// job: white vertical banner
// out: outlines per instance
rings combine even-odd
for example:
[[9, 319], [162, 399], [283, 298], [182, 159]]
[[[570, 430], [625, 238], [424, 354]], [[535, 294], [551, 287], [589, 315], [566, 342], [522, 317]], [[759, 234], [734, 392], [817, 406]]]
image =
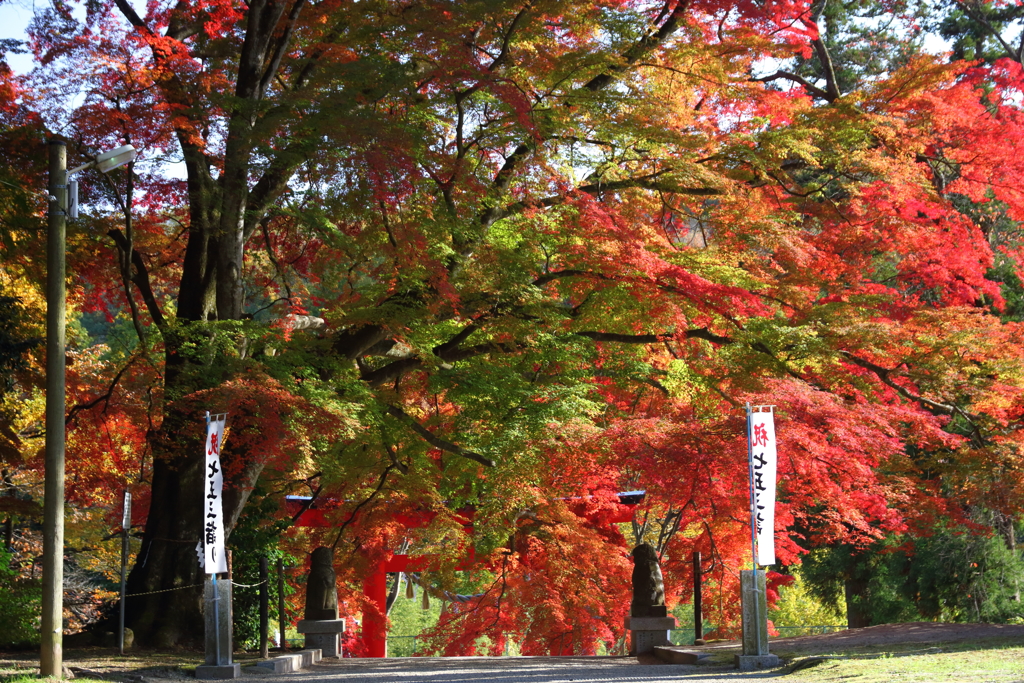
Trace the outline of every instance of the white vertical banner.
[[203, 502], [204, 507], [203, 520], [204, 567], [207, 574], [224, 573], [228, 571], [226, 559], [222, 501], [223, 487], [223, 478], [220, 457], [227, 414], [210, 415], [207, 411], [207, 432], [205, 444], [205, 482]]
[[763, 566], [775, 564], [774, 514], [775, 510], [777, 467], [777, 452], [773, 410], [774, 406], [756, 406], [748, 414], [749, 451], [752, 501], [752, 522], [754, 534], [756, 538], [756, 563]]
[[124, 490], [123, 495], [123, 505], [122, 526], [122, 530], [127, 533], [131, 527], [131, 514], [132, 496], [129, 490]]

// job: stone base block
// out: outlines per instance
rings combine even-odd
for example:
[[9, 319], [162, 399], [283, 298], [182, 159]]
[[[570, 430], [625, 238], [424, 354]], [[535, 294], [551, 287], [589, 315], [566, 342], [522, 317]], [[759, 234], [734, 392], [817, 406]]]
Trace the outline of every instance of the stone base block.
[[195, 675], [197, 679], [208, 680], [231, 679], [238, 678], [241, 673], [241, 666], [237, 663], [222, 665], [203, 665], [197, 666]]
[[338, 633], [307, 633], [305, 636], [305, 646], [307, 650], [320, 650], [322, 658], [340, 658], [342, 655], [340, 640]]
[[675, 664], [696, 664], [700, 661], [709, 657], [708, 653], [690, 651], [675, 647], [661, 646], [654, 646], [653, 651], [654, 655], [659, 659], [668, 663]]
[[333, 620], [300, 620], [297, 624], [297, 631], [301, 634], [340, 633], [345, 631], [345, 619], [335, 619]]
[[322, 658], [340, 658], [342, 654], [340, 643], [339, 634], [345, 630], [345, 619], [336, 619], [334, 620], [300, 620], [297, 625], [297, 631], [305, 635], [305, 645], [307, 649], [320, 649]]
[[676, 620], [672, 617], [642, 617], [626, 616], [624, 621], [626, 630], [661, 630], [668, 631], [676, 628]]
[[287, 673], [299, 670], [302, 666], [302, 657], [297, 654], [289, 654], [276, 657], [257, 663], [254, 668], [262, 669], [274, 673]]
[[668, 631], [663, 629], [657, 630], [630, 630], [630, 655], [650, 654], [654, 652], [655, 647], [662, 646], [670, 646], [671, 643], [668, 637]]
[[295, 653], [302, 656], [302, 666], [305, 668], [321, 661], [322, 657], [322, 651], [319, 649], [306, 649]]
[[735, 655], [736, 667], [741, 671], [750, 671], [774, 668], [780, 666], [780, 661], [778, 656], [773, 654], [767, 654], [763, 655]]

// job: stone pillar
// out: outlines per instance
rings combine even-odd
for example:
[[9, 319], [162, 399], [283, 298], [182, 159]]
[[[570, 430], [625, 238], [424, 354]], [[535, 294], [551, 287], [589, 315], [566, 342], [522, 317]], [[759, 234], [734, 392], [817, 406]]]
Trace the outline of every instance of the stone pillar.
[[240, 664], [232, 662], [232, 652], [233, 648], [232, 633], [233, 616], [232, 611], [232, 586], [230, 574], [217, 576], [216, 590], [212, 575], [206, 575], [204, 587], [205, 650], [206, 656], [204, 664], [196, 668], [196, 679], [230, 679], [240, 677]]
[[769, 653], [768, 644], [766, 585], [766, 573], [761, 570], [742, 570], [741, 575], [742, 632], [742, 655], [736, 655], [736, 666], [742, 670], [751, 670], [771, 668], [779, 665], [778, 657]]
[[702, 566], [701, 553], [695, 550], [692, 555], [692, 560], [694, 583], [693, 605], [694, 617], [695, 638], [694, 645], [705, 645], [703, 623], [702, 596]]

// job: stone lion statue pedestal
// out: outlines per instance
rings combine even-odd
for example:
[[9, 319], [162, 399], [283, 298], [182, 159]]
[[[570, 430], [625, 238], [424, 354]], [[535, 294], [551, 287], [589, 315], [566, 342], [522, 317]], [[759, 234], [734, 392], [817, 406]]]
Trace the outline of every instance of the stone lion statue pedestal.
[[340, 643], [340, 635], [345, 629], [345, 620], [338, 618], [336, 576], [333, 566], [333, 549], [321, 547], [312, 551], [311, 566], [307, 581], [305, 617], [297, 623], [297, 631], [305, 636], [305, 647], [309, 650], [320, 650], [322, 658], [339, 658], [343, 655]]
[[345, 619], [321, 620], [311, 620], [303, 619], [298, 622], [297, 631], [305, 636], [305, 649], [310, 650], [320, 650], [322, 658], [342, 658], [342, 649], [340, 643], [340, 635], [345, 629]]

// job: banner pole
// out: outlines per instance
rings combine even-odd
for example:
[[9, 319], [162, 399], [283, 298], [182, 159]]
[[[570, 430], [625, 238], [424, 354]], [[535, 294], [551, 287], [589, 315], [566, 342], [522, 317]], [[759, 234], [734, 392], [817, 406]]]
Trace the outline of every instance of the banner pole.
[[[756, 541], [757, 532], [756, 521], [756, 502], [754, 480], [752, 431], [752, 409], [749, 401], [746, 405], [746, 416], [748, 459], [748, 483], [750, 503], [751, 523], [751, 540], [752, 556], [751, 589], [750, 594], [753, 623], [754, 642], [758, 645], [756, 654], [761, 654], [759, 633], [761, 618], [759, 607], [760, 587], [758, 577], [758, 571]], [[745, 645], [748, 639], [745, 633], [744, 639]]]
[[216, 628], [215, 647], [216, 666], [221, 664], [221, 647], [220, 649], [221, 632], [219, 614], [219, 593], [217, 583], [217, 575], [215, 572], [212, 577], [214, 618], [215, 630]]
[[126, 601], [126, 565], [128, 560], [129, 546], [129, 536], [131, 524], [131, 493], [126, 489], [123, 493], [122, 534], [120, 582], [119, 627], [118, 643], [120, 655], [124, 655]]

